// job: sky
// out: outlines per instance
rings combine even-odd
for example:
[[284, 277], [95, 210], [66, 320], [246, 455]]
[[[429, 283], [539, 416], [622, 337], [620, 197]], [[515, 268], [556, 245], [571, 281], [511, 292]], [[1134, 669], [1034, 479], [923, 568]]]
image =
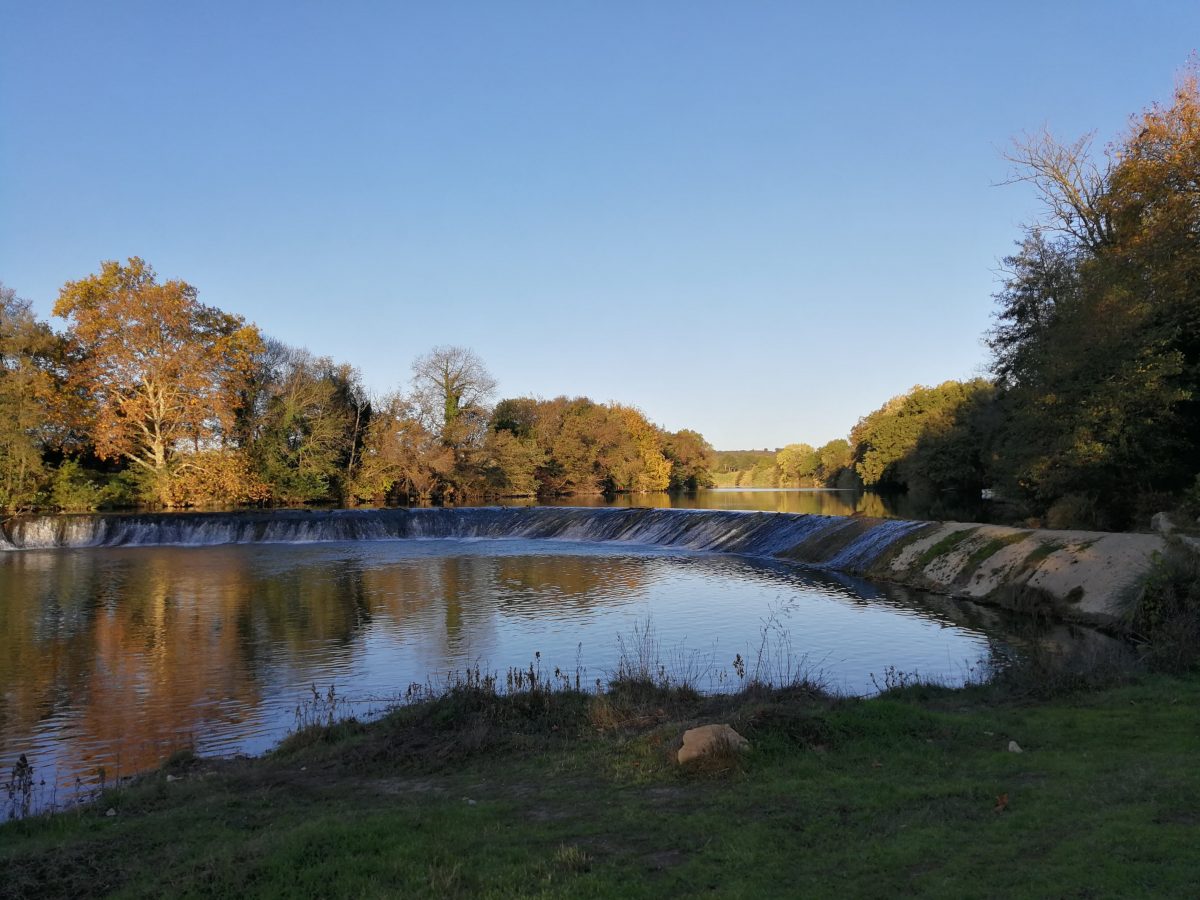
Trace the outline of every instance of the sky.
[[413, 359], [437, 345], [468, 345], [483, 358], [506, 396], [583, 395], [637, 406], [662, 427], [698, 429], [717, 449], [764, 448], [843, 437], [858, 418], [909, 387], [982, 374], [1000, 262], [1042, 210], [1029, 185], [1013, 184], [1004, 154], [1015, 136], [1047, 126], [1064, 139], [1095, 130], [1098, 147], [1122, 135], [1132, 114], [1169, 97], [1176, 75], [1200, 43], [1200, 2], [853, 3], [566, 0], [423, 3], [0, 2], [0, 279], [47, 317], [62, 284], [97, 271], [102, 260], [141, 256], [163, 276], [195, 284], [202, 301], [253, 320], [266, 334], [358, 366], [372, 391], [405, 387]]

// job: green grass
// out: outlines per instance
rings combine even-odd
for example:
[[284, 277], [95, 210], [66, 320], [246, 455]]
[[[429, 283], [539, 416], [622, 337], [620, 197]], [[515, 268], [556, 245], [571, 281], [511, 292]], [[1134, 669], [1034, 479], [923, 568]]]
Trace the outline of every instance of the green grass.
[[1054, 541], [1045, 541], [1037, 546], [1027, 554], [1022, 562], [1023, 568], [1030, 569], [1036, 568], [1042, 561], [1046, 559], [1054, 553], [1063, 548], [1064, 544]]
[[[599, 697], [567, 691], [504, 699], [472, 689], [397, 712], [380, 722], [309, 729], [261, 761], [175, 760], [170, 783], [165, 769], [82, 810], [0, 826], [0, 897], [160, 896], [655, 897], [703, 894], [725, 897], [1193, 897], [1200, 858], [1200, 677], [1146, 676], [1129, 685], [1017, 703], [999, 686], [954, 691], [917, 685], [867, 701], [831, 699], [811, 690], [757, 691], [719, 699], [648, 687]], [[683, 728], [709, 721], [730, 722], [752, 741], [752, 753], [717, 765], [682, 772], [671, 760]], [[1026, 752], [1007, 752], [1012, 739]]]
[[936, 559], [949, 552], [976, 533], [979, 528], [975, 527], [955, 531], [947, 535], [922, 553], [917, 562], [916, 569], [921, 571]]
[[985, 561], [1009, 545], [1022, 541], [1031, 536], [1032, 532], [1026, 531], [1020, 531], [1001, 537], [993, 538], [974, 550], [968, 558], [963, 568], [961, 578], [968, 580]]

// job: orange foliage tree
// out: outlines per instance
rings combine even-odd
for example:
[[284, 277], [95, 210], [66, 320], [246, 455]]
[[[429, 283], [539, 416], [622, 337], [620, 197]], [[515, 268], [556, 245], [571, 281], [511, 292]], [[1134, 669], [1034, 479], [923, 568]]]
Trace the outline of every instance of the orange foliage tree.
[[249, 373], [254, 353], [262, 347], [259, 332], [241, 318], [198, 303], [196, 289], [183, 281], [158, 282], [153, 268], [134, 256], [124, 265], [114, 261], [103, 262], [100, 273], [64, 285], [54, 309], [54, 314], [67, 319], [77, 358], [71, 370], [71, 389], [84, 400], [86, 426], [99, 457], [125, 459], [150, 475], [158, 501], [168, 505], [174, 501], [170, 478], [180, 453], [219, 450], [237, 412], [239, 394]]

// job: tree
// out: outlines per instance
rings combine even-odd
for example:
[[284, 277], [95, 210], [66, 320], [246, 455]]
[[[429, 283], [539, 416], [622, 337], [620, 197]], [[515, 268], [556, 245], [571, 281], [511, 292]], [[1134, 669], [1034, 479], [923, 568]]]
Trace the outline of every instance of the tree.
[[412, 366], [413, 397], [427, 427], [440, 435], [445, 445], [458, 448], [482, 437], [480, 414], [485, 408], [496, 388], [496, 383], [477, 354], [468, 348], [453, 346], [439, 346], [417, 359]]
[[1010, 387], [1028, 380], [1037, 364], [1036, 355], [1041, 350], [1043, 338], [1061, 310], [1070, 306], [1077, 299], [1080, 286], [1079, 270], [1081, 257], [1076, 245], [1065, 239], [1049, 240], [1041, 228], [1032, 228], [1019, 245], [1019, 251], [1003, 260], [1005, 280], [1003, 289], [996, 297], [999, 308], [995, 315], [996, 323], [987, 335], [987, 343], [993, 354], [992, 370], [1001, 384]]
[[489, 431], [483, 450], [485, 459], [484, 472], [488, 492], [502, 496], [535, 496], [540, 488], [536, 473], [546, 464], [546, 452], [530, 437], [521, 437], [506, 428]]
[[[1091, 161], [1087, 139], [1060, 146], [1048, 138], [1025, 143], [1013, 158], [1022, 167], [1018, 177], [1037, 186], [1050, 216], [1028, 233], [1019, 253], [1007, 260], [1009, 275], [998, 299], [997, 325], [988, 337], [1002, 393], [997, 404], [1003, 414], [995, 454], [997, 471], [1008, 485], [1044, 511], [1058, 504], [1090, 511], [1088, 524], [1122, 528], [1136, 511], [1139, 496], [1184, 489], [1195, 478], [1200, 447], [1200, 177], [1200, 91], [1195, 62], [1182, 76], [1170, 106], [1154, 105], [1134, 120], [1126, 138], [1107, 150], [1102, 162]], [[1046, 241], [1043, 231], [1059, 235]]]
[[806, 481], [810, 481], [815, 477], [820, 460], [816, 450], [806, 443], [788, 445], [776, 452], [775, 463], [779, 471], [781, 485], [790, 484], [799, 487]]
[[505, 399], [496, 404], [489, 423], [490, 429], [498, 431], [502, 430], [511, 432], [515, 436], [521, 438], [532, 436], [537, 426], [541, 403], [533, 398], [522, 397]]
[[259, 356], [252, 394], [254, 414], [248, 436], [248, 449], [261, 475], [272, 487], [274, 496], [290, 504], [340, 498], [351, 475], [371, 410], [356, 369], [275, 341], [268, 341], [264, 352]]
[[113, 261], [103, 262], [100, 273], [64, 285], [53, 311], [69, 321], [69, 334], [77, 349], [69, 379], [71, 389], [86, 400], [86, 424], [100, 458], [123, 458], [151, 475], [159, 501], [170, 503], [169, 474], [174, 457], [189, 446], [195, 451], [217, 447], [234, 422], [240, 391], [248, 376], [254, 354], [262, 346], [257, 329], [239, 317], [198, 303], [196, 289], [183, 281], [158, 282], [153, 268], [135, 256], [125, 266]]
[[[948, 381], [935, 387], [916, 386], [906, 393], [891, 399], [880, 408], [859, 420], [851, 433], [857, 472], [866, 486], [889, 485], [900, 487], [908, 484], [919, 473], [933, 480], [934, 476], [921, 470], [919, 463], [913, 463], [913, 455], [922, 441], [929, 442], [946, 435], [956, 426], [964, 409], [992, 391], [992, 385], [983, 378], [967, 382]], [[964, 452], [960, 446], [956, 452]]]
[[623, 458], [620, 464], [609, 466], [610, 472], [609, 489], [632, 491], [637, 493], [664, 491], [669, 487], [672, 468], [671, 463], [662, 450], [660, 439], [661, 432], [637, 409], [613, 404], [612, 411], [621, 430], [620, 451]]
[[373, 404], [373, 414], [367, 427], [359, 462], [355, 468], [350, 490], [352, 495], [363, 500], [382, 500], [397, 494], [407, 498], [427, 500], [444, 490], [454, 470], [454, 453], [426, 428], [411, 401], [397, 393]]
[[713, 449], [700, 433], [686, 428], [677, 432], [663, 434], [663, 452], [671, 464], [670, 487], [671, 491], [693, 491], [713, 485], [712, 471], [715, 466], [715, 454]]
[[1038, 134], [1014, 140], [1014, 149], [1006, 158], [1017, 167], [1010, 182], [1025, 182], [1033, 184], [1050, 215], [1043, 226], [1067, 236], [1075, 243], [1095, 253], [1113, 241], [1113, 210], [1108, 186], [1112, 171], [1111, 159], [1097, 165], [1091, 154], [1092, 135], [1085, 135], [1069, 145], [1058, 142], [1047, 129]]
[[20, 509], [33, 504], [48, 475], [43, 462], [43, 451], [51, 439], [54, 404], [61, 399], [57, 377], [62, 355], [62, 343], [47, 325], [37, 320], [28, 301], [17, 298], [14, 291], [0, 284], [0, 509]]
[[817, 478], [823, 485], [830, 486], [839, 481], [844, 472], [850, 472], [848, 477], [853, 478], [853, 455], [850, 443], [845, 439], [839, 438], [830, 441], [817, 449], [818, 461]]

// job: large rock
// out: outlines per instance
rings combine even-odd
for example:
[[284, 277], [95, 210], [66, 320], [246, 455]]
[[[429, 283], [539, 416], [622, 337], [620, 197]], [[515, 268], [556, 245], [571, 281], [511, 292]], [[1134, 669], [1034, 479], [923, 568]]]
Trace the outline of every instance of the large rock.
[[678, 764], [684, 764], [705, 755], [716, 752], [747, 752], [750, 748], [749, 742], [728, 724], [710, 724], [687, 730], [683, 736], [683, 744], [677, 755]]

